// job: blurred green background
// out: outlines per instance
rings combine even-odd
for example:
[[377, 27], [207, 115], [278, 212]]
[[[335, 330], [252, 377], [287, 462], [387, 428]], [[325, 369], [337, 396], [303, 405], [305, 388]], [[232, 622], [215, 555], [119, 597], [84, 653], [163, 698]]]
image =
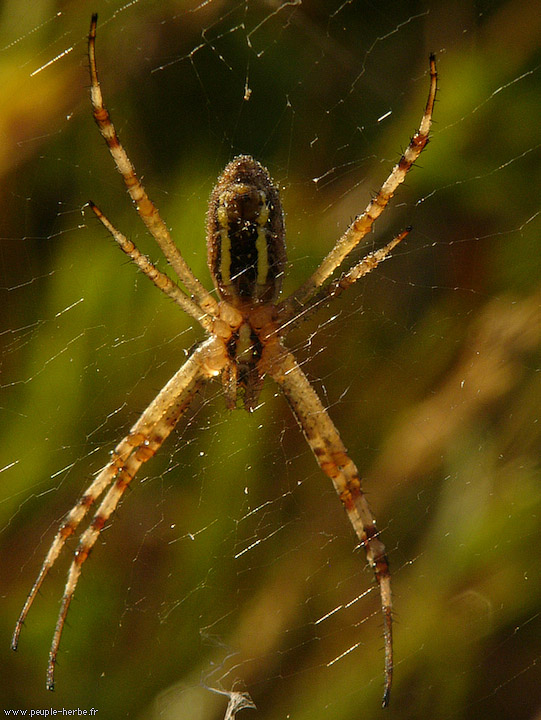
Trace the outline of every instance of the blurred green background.
[[[98, 708], [98, 718], [223, 719], [228, 699], [208, 689], [248, 691], [258, 710], [243, 710], [238, 717], [283, 718], [541, 718], [540, 424], [539, 309], [541, 12], [537, 2], [148, 2], [6, 2], [0, 6], [0, 177], [1, 371], [0, 384], [0, 571], [1, 575], [0, 706], [6, 709]], [[89, 112], [86, 39], [91, 11], [99, 11], [98, 62], [104, 95], [122, 140], [190, 266], [209, 287], [203, 239], [206, 202], [217, 174], [236, 153], [251, 153], [267, 166], [283, 193], [289, 255], [286, 293], [306, 277], [383, 180], [420, 120], [428, 87], [428, 53], [437, 52], [440, 82], [431, 143], [365, 246], [371, 249], [410, 223], [415, 229], [390, 260], [330, 308], [299, 327], [289, 340], [319, 392], [362, 473], [392, 564], [395, 608], [395, 682], [390, 709], [381, 710], [383, 652], [377, 592], [342, 509], [274, 386], [267, 384], [257, 413], [225, 412], [219, 384], [209, 386], [161, 453], [142, 471], [85, 566], [61, 645], [55, 694], [45, 691], [45, 666], [69, 554], [53, 569], [31, 611], [16, 654], [8, 649], [13, 625], [60, 520], [108, 454], [201, 336], [197, 328], [131, 266], [83, 205], [90, 198], [147, 254], [159, 257], [135, 214]]]

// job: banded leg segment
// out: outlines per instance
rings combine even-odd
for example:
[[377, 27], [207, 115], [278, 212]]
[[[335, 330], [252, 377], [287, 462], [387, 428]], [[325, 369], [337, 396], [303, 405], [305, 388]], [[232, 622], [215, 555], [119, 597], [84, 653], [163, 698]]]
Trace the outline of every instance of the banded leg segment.
[[133, 450], [118, 470], [113, 483], [98, 508], [89, 526], [81, 536], [70, 567], [50, 650], [47, 677], [47, 688], [53, 690], [56, 659], [66, 616], [78, 582], [83, 564], [89, 555], [105, 524], [116, 508], [128, 486], [141, 466], [156, 453], [175, 426], [192, 401], [198, 389], [206, 380], [219, 374], [225, 361], [225, 356], [216, 351], [216, 341], [212, 337], [196, 349], [192, 355], [164, 387], [132, 428], [128, 437]]
[[69, 511], [62, 522], [48, 551], [37, 577], [27, 598], [16, 624], [12, 639], [11, 646], [13, 650], [17, 649], [20, 634], [29, 611], [38, 593], [45, 578], [59, 556], [67, 540], [76, 532], [77, 528], [92, 506], [115, 479], [132, 453], [141, 443], [140, 433], [130, 432], [115, 448], [111, 454], [111, 459], [86, 489], [75, 506]]
[[314, 311], [320, 308], [322, 304], [340, 295], [353, 284], [376, 268], [381, 262], [387, 258], [395, 247], [411, 232], [411, 228], [407, 227], [383, 247], [367, 255], [350, 269], [343, 272], [341, 276], [333, 280], [319, 289], [298, 315], [281, 327], [283, 337]]
[[186, 362], [169, 381], [133, 426], [130, 432], [116, 447], [109, 462], [85, 492], [75, 507], [69, 512], [58, 531], [21, 613], [13, 635], [12, 648], [16, 649], [22, 626], [45, 577], [59, 555], [68, 537], [74, 534], [78, 526], [90, 508], [105, 491], [109, 487], [89, 526], [81, 536], [70, 567], [50, 651], [47, 678], [47, 689], [54, 689], [54, 667], [65, 620], [83, 565], [106, 522], [116, 508], [123, 494], [140, 467], [157, 452], [191, 402], [200, 386], [208, 379], [219, 374], [226, 361], [225, 356], [217, 350], [216, 341], [211, 338], [200, 345]]
[[104, 104], [96, 67], [95, 46], [97, 14], [93, 14], [91, 22], [88, 43], [91, 87], [90, 92], [94, 119], [124, 180], [125, 184], [138, 213], [177, 275], [190, 294], [194, 296], [203, 311], [213, 316], [217, 315], [218, 303], [195, 276], [172, 239], [168, 229], [159, 212], [148, 196], [126, 152], [121, 144], [109, 114]]
[[162, 272], [145, 256], [138, 249], [134, 243], [113, 226], [107, 218], [93, 202], [89, 201], [88, 205], [100, 221], [124, 252], [153, 283], [163, 292], [174, 301], [188, 314], [197, 320], [205, 330], [212, 331], [212, 319], [195, 303], [191, 300], [169, 276]]
[[338, 432], [324, 408], [319, 398], [291, 353], [284, 351], [271, 360], [269, 373], [282, 389], [297, 420], [321, 468], [332, 481], [357, 536], [364, 547], [368, 563], [372, 569], [379, 587], [383, 617], [385, 658], [385, 683], [383, 701], [385, 707], [389, 702], [393, 670], [392, 631], [392, 600], [389, 568], [384, 545], [381, 541], [374, 517], [362, 489], [358, 470], [350, 458]]
[[430, 55], [430, 88], [424, 113], [419, 127], [399, 161], [394, 167], [376, 195], [370, 202], [362, 214], [354, 220], [344, 234], [315, 271], [299, 289], [280, 304], [284, 318], [295, 316], [322, 285], [334, 272], [372, 229], [374, 223], [381, 214], [413, 165], [417, 160], [428, 142], [437, 87], [437, 78], [435, 56]]

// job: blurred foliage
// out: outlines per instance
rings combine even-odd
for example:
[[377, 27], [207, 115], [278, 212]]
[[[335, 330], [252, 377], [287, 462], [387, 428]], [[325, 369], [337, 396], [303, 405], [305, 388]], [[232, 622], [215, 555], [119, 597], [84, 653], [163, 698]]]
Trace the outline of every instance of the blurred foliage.
[[[5, 0], [0, 9], [0, 75], [4, 97], [0, 107], [1, 439], [2, 498], [0, 527], [2, 708], [99, 708], [98, 718], [222, 719], [228, 699], [207, 689], [248, 691], [258, 708], [238, 717], [352, 720], [356, 718], [532, 718], [541, 716], [539, 407], [540, 271], [540, 12], [536, 2], [409, 2], [197, 3], [143, 0], [135, 4]], [[395, 608], [395, 683], [390, 711], [380, 710], [383, 661], [377, 593], [333, 490], [319, 471], [283, 400], [269, 384], [254, 415], [224, 411], [218, 384], [205, 390], [187, 422], [141, 474], [83, 571], [61, 647], [54, 696], [45, 691], [45, 667], [68, 558], [51, 572], [25, 626], [17, 655], [9, 651], [9, 635], [59, 520], [119, 439], [200, 338], [197, 328], [130, 266], [83, 206], [90, 197], [143, 251], [156, 258], [89, 114], [86, 36], [91, 9], [99, 11], [98, 62], [105, 98], [123, 142], [191, 267], [207, 285], [203, 216], [214, 178], [235, 153], [252, 153], [268, 167], [283, 192], [290, 262], [286, 292], [306, 277], [378, 186], [419, 122], [427, 90], [427, 53], [436, 51], [441, 79], [431, 144], [380, 222], [370, 247], [410, 223], [415, 229], [391, 259], [331, 308], [301, 326], [290, 339], [360, 468], [393, 565]]]

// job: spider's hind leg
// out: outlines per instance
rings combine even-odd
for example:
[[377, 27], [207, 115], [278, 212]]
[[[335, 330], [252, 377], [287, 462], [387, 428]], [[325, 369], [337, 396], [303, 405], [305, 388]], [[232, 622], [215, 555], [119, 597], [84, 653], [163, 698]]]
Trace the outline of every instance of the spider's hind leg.
[[142, 465], [154, 456], [188, 408], [203, 383], [221, 372], [224, 364], [222, 345], [212, 337], [197, 347], [189, 358], [162, 389], [133, 426], [129, 434], [121, 444], [128, 443], [132, 450], [123, 461], [117, 463], [117, 470], [114, 480], [95, 513], [91, 523], [81, 535], [70, 566], [49, 655], [47, 678], [47, 688], [53, 690], [56, 659], [67, 614], [81, 574], [82, 566], [88, 557], [106, 523], [117, 507], [124, 493]]
[[122, 464], [132, 451], [133, 447], [130, 443], [130, 436], [126, 436], [117, 446], [113, 452], [109, 462], [86, 489], [78, 501], [66, 515], [60, 525], [40, 569], [37, 577], [26, 600], [18, 619], [12, 637], [11, 646], [13, 650], [17, 649], [21, 631], [33, 603], [48, 573], [58, 558], [68, 538], [75, 534], [77, 528], [86, 515], [89, 509], [99, 498], [116, 477]]
[[348, 455], [337, 430], [317, 395], [292, 354], [282, 348], [275, 353], [270, 362], [268, 372], [282, 389], [297, 420], [321, 468], [332, 481], [357, 536], [364, 547], [368, 563], [372, 569], [379, 587], [383, 617], [385, 657], [385, 677], [383, 707], [389, 703], [393, 669], [392, 630], [392, 602], [390, 573], [384, 545], [380, 538], [374, 517], [362, 489], [358, 470]]

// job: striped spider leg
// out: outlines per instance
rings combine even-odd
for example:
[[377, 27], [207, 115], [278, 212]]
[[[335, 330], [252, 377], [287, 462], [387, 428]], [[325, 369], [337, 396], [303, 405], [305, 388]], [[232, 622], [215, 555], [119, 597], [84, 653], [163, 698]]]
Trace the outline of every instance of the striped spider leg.
[[100, 132], [108, 147], [119, 172], [121, 173], [127, 189], [139, 215], [178, 277], [202, 310], [213, 316], [217, 315], [217, 302], [193, 274], [171, 237], [168, 229], [157, 208], [150, 200], [133, 166], [120, 142], [109, 114], [104, 105], [97, 70], [95, 51], [95, 44], [97, 21], [97, 14], [92, 14], [88, 43], [88, 50], [91, 86], [90, 91], [93, 115]]
[[358, 468], [350, 458], [335, 426], [314, 389], [292, 354], [282, 348], [269, 362], [268, 373], [283, 391], [290, 406], [321, 469], [330, 479], [346, 511], [355, 532], [365, 549], [367, 560], [374, 573], [379, 588], [384, 622], [385, 677], [383, 701], [384, 708], [389, 702], [393, 671], [391, 578], [384, 545], [380, 538], [375, 519], [362, 489]]
[[[362, 214], [353, 221], [319, 266], [301, 286], [280, 304], [280, 313], [284, 323], [303, 314], [310, 306], [310, 302], [318, 293], [318, 299], [323, 299], [324, 292], [317, 293], [324, 284], [343, 263], [364, 238], [373, 228], [374, 223], [383, 211], [428, 143], [437, 87], [437, 77], [435, 55], [430, 54], [430, 87], [425, 109], [420, 125], [403, 154], [377, 193], [370, 202]], [[371, 269], [364, 265], [364, 270], [358, 274], [363, 262], [372, 256], [368, 257], [343, 274], [346, 285], [350, 285]], [[398, 243], [390, 242], [388, 253]], [[335, 294], [328, 285], [329, 296]], [[398, 237], [402, 240], [406, 233]], [[349, 275], [349, 280], [345, 280], [345, 275]], [[379, 262], [382, 258], [380, 253]]]
[[[393, 675], [392, 600], [389, 565], [375, 520], [362, 489], [359, 472], [347, 452], [335, 427], [320, 400], [293, 355], [282, 348], [281, 352], [277, 352], [267, 371], [281, 388], [321, 468], [331, 479], [358, 538], [365, 548], [368, 564], [372, 569], [379, 588], [383, 618], [385, 665], [385, 679], [382, 706], [388, 706]], [[337, 269], [341, 269], [349, 256], [369, 232], [428, 143], [437, 88], [436, 56], [430, 54], [430, 87], [424, 113], [420, 125], [400, 159], [362, 214], [356, 218], [310, 277], [295, 291], [278, 305], [277, 309], [281, 324], [280, 332], [283, 337], [304, 318], [327, 301], [339, 296], [346, 289], [377, 267], [412, 230], [408, 227], [383, 247], [370, 253], [351, 267], [342, 271], [341, 276], [330, 280]]]
[[115, 448], [108, 463], [89, 486], [61, 523], [19, 617], [12, 639], [12, 649], [17, 649], [20, 632], [32, 604], [47, 574], [60, 554], [67, 539], [72, 536], [92, 505], [107, 491], [90, 524], [81, 535], [70, 566], [50, 650], [47, 674], [47, 689], [54, 690], [54, 672], [59, 645], [68, 610], [78, 582], [83, 564], [89, 555], [105, 524], [117, 507], [124, 493], [140, 467], [156, 453], [187, 409], [200, 386], [208, 379], [219, 374], [222, 368], [224, 357], [216, 347], [214, 338], [210, 338], [197, 348], [186, 362], [167, 383], [133, 426], [128, 434]]
[[[300, 288], [282, 302], [277, 302], [286, 261], [284, 224], [280, 196], [266, 169], [250, 156], [237, 156], [226, 166], [210, 196], [207, 218], [207, 259], [218, 300], [194, 276], [171, 237], [156, 207], [151, 203], [117, 135], [103, 101], [95, 61], [96, 15], [92, 16], [89, 35], [89, 55], [92, 109], [96, 123], [124, 180], [138, 214], [164, 254], [184, 289], [159, 269], [111, 224], [95, 204], [88, 203], [95, 215], [131, 260], [158, 288], [200, 324], [208, 336], [167, 383], [114, 450], [109, 461], [62, 521], [22, 610], [13, 634], [12, 647], [16, 650], [22, 626], [48, 572], [94, 503], [104, 496], [88, 527], [82, 532], [70, 566], [49, 655], [47, 687], [53, 690], [56, 659], [68, 610], [85, 561], [138, 469], [157, 452], [206, 380], [221, 376], [227, 408], [255, 409], [265, 375], [269, 375], [283, 391], [323, 472], [330, 477], [375, 575], [379, 590], [384, 621], [385, 675], [383, 705], [389, 702], [393, 671], [392, 626], [392, 604], [389, 568], [385, 550], [361, 485], [360, 476], [326, 410], [292, 354], [285, 347], [282, 340], [299, 321], [322, 303], [333, 299], [384, 260], [409, 232], [407, 228], [381, 249], [374, 251], [348, 269], [342, 269], [346, 259], [370, 230], [427, 143], [436, 91], [435, 57], [430, 56], [430, 89], [424, 116], [406, 151], [365, 211], [353, 223], [316, 270]], [[331, 278], [336, 270], [343, 270], [338, 278]]]

